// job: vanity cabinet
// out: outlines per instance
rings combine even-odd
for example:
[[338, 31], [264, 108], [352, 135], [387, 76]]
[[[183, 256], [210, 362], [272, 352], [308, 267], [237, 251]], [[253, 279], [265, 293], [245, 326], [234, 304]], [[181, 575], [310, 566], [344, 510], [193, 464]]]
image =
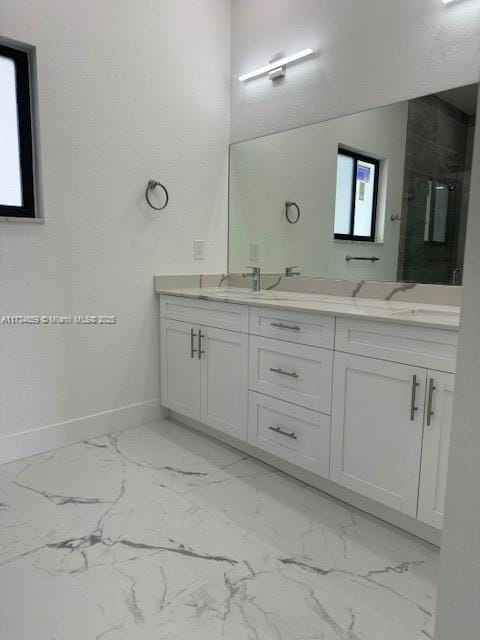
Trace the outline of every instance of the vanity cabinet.
[[[240, 440], [247, 440], [248, 367], [248, 335], [242, 332], [185, 322], [161, 316], [160, 346], [161, 352], [161, 399], [162, 405], [185, 416], [201, 422]], [[233, 315], [227, 309], [228, 317], [215, 316], [215, 309], [206, 309], [203, 304], [199, 310], [195, 300], [189, 305], [180, 305], [180, 312], [193, 318], [198, 317], [208, 318], [214, 324], [221, 325], [226, 321], [230, 325], [240, 327], [244, 308], [233, 309]], [[166, 303], [161, 311], [176, 314], [177, 308]]]
[[429, 371], [428, 376], [421, 466], [418, 512], [418, 519], [440, 529], [443, 525], [444, 508], [447, 478], [448, 458], [452, 419], [453, 399], [455, 376], [447, 373], [435, 371]]
[[359, 493], [440, 529], [443, 523], [443, 518], [455, 375], [351, 354], [335, 353], [332, 419], [331, 480]]
[[258, 306], [162, 295], [160, 301], [161, 323], [161, 401], [165, 407], [235, 438], [267, 453], [438, 529], [442, 528], [452, 412], [458, 334], [455, 330], [317, 313], [302, 312]]
[[162, 405], [192, 419], [199, 419], [200, 415], [201, 397], [200, 377], [201, 373], [201, 361], [197, 358], [196, 347], [200, 326], [169, 319], [162, 318], [160, 343], [161, 353], [161, 399]]
[[425, 392], [427, 375], [425, 369], [349, 354], [335, 353], [332, 423], [331, 480], [374, 500], [413, 517], [416, 516], [422, 437]]

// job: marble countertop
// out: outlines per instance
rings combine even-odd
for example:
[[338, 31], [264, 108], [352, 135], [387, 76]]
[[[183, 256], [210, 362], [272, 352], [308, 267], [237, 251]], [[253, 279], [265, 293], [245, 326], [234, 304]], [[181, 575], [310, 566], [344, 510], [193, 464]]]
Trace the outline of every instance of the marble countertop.
[[435, 328], [458, 330], [460, 318], [460, 307], [376, 299], [357, 298], [329, 295], [267, 290], [257, 292], [247, 289], [232, 287], [173, 288], [156, 288], [157, 293], [190, 298], [237, 304], [252, 305], [286, 310], [319, 313], [338, 316], [368, 319]]

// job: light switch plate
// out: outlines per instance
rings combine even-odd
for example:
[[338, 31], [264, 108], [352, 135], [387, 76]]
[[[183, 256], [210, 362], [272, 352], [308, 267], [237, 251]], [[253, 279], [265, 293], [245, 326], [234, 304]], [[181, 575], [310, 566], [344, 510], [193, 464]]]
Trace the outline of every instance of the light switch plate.
[[193, 245], [193, 258], [196, 260], [203, 260], [205, 257], [205, 241], [203, 240], [194, 240]]

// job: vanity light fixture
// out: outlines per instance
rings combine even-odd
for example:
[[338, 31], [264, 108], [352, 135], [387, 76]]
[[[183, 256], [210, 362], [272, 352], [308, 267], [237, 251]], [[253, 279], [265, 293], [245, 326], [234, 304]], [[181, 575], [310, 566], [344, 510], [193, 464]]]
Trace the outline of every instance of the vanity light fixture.
[[284, 67], [289, 64], [312, 55], [315, 51], [311, 48], [307, 48], [294, 54], [277, 59], [268, 64], [253, 71], [243, 74], [238, 77], [239, 81], [246, 81], [251, 79], [268, 73], [271, 80], [285, 75]]
[[445, 4], [450, 4], [454, 2], [456, 2], [459, 0], [443, 0], [441, 1]]

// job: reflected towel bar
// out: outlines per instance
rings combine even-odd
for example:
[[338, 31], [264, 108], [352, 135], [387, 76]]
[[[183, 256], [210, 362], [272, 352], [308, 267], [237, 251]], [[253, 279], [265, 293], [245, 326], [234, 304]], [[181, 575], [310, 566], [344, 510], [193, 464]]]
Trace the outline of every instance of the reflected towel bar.
[[372, 263], [380, 260], [380, 258], [374, 256], [368, 257], [346, 255], [345, 259], [348, 263], [349, 262], [353, 260], [362, 261], [371, 261]]

